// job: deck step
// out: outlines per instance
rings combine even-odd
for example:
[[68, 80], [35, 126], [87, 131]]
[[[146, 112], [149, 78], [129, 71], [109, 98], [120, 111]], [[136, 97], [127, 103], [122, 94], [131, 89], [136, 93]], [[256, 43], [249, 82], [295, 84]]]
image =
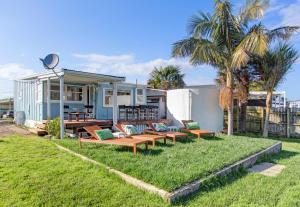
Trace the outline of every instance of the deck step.
[[39, 129], [41, 129], [45, 130], [46, 125], [44, 124], [38, 124], [35, 126]]
[[48, 134], [46, 130], [36, 128], [33, 128], [29, 129], [30, 132], [39, 136], [44, 136]]

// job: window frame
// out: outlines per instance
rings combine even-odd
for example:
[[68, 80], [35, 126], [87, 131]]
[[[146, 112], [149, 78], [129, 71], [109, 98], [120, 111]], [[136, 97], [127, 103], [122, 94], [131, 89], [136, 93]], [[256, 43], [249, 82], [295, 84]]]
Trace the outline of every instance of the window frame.
[[[84, 94], [85, 92], [84, 87], [86, 86], [80, 85], [68, 84], [64, 84], [64, 103], [84, 103], [84, 96], [85, 98]], [[81, 87], [82, 89], [82, 100], [80, 101], [72, 101], [66, 100], [67, 98], [67, 86]], [[59, 94], [60, 97], [60, 87], [58, 91], [56, 90], [51, 90], [51, 86], [54, 85], [58, 86], [59, 88], [60, 86], [60, 84], [58, 83], [51, 83], [50, 86], [50, 102], [54, 103], [58, 103], [60, 102], [59, 98], [58, 100], [54, 99], [51, 98], [51, 92], [53, 91], [57, 91]]]
[[[106, 104], [105, 102], [105, 98], [106, 94], [105, 96], [106, 91], [111, 91], [113, 92], [113, 89], [111, 88], [103, 88], [103, 92], [102, 96], [103, 102], [102, 100], [103, 107], [113, 107], [113, 103], [109, 104]], [[131, 104], [133, 102], [132, 97], [133, 99], [132, 94], [132, 89], [118, 89], [117, 93], [117, 95], [119, 91], [128, 91], [130, 94], [130, 100]], [[124, 105], [123, 104], [119, 104], [119, 103], [118, 101], [118, 106], [120, 105]], [[113, 94], [112, 92], [111, 98], [112, 96], [113, 97]], [[113, 101], [113, 99], [112, 97], [112, 101]]]
[[[66, 98], [65, 102], [78, 103], [82, 103], [84, 100], [84, 86], [76, 85], [65, 84], [65, 89], [64, 87], [65, 91], [64, 89], [65, 96], [65, 100]], [[81, 92], [75, 92], [73, 93], [80, 94], [81, 94], [81, 100], [69, 100], [67, 99], [68, 87], [74, 87], [81, 88]]]
[[[135, 101], [136, 105], [140, 104], [141, 105], [146, 104], [146, 92], [145, 88], [135, 88]], [[138, 96], [143, 96], [143, 101], [141, 102], [138, 101]], [[142, 90], [143, 91], [143, 95], [138, 95], [138, 90]]]

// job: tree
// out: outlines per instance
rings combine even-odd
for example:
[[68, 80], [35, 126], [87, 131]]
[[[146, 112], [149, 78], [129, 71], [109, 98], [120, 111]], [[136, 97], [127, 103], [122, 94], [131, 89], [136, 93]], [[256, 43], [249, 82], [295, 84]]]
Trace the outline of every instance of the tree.
[[234, 79], [233, 74], [235, 70], [239, 70], [246, 66], [252, 54], [261, 56], [267, 51], [269, 43], [274, 39], [279, 37], [284, 38], [288, 36], [298, 28], [291, 27], [283, 27], [273, 30], [269, 30], [259, 23], [249, 26], [249, 22], [262, 17], [269, 1], [261, 0], [249, 0], [237, 16], [232, 13], [232, 4], [227, 0], [215, 0], [215, 6], [213, 14], [205, 13], [200, 12], [198, 15], [191, 17], [189, 25], [189, 33], [190, 37], [179, 41], [173, 45], [172, 54], [175, 57], [188, 57], [192, 65], [207, 64], [211, 65], [226, 74], [225, 81], [225, 85], [221, 87], [220, 98], [221, 107], [228, 109], [228, 135], [233, 135], [233, 97]]
[[293, 63], [297, 60], [298, 56], [297, 51], [290, 46], [286, 43], [279, 43], [279, 44], [267, 51], [264, 56], [260, 57], [254, 57], [253, 60], [255, 68], [259, 74], [259, 79], [258, 83], [263, 90], [267, 91], [266, 104], [266, 114], [264, 123], [263, 136], [268, 137], [269, 122], [270, 112], [272, 105], [272, 98], [273, 92], [284, 79], [285, 75], [291, 70]]
[[181, 73], [181, 70], [179, 66], [169, 65], [170, 66], [156, 68], [155, 66], [154, 70], [150, 73], [150, 78], [148, 81], [148, 85], [153, 88], [160, 89], [168, 90], [169, 89], [181, 88], [185, 86], [185, 83], [183, 79], [185, 75]]

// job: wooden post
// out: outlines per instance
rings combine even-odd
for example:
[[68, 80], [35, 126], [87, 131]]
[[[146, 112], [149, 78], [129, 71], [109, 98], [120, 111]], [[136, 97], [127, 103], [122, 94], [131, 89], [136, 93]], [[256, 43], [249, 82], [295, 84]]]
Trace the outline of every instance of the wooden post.
[[118, 91], [117, 83], [113, 83], [113, 123], [114, 127], [116, 125], [118, 120], [117, 121], [118, 117], [118, 113], [117, 108], [118, 110], [117, 95], [117, 89]]
[[286, 108], [287, 116], [286, 120], [287, 122], [287, 126], [286, 130], [287, 134], [287, 137], [290, 138], [290, 108], [288, 107]]
[[240, 131], [239, 126], [240, 123], [239, 120], [240, 117], [239, 116], [240, 112], [239, 114], [240, 104], [240, 103], [241, 102], [237, 101], [236, 110], [236, 121], [237, 119], [236, 124], [236, 129], [238, 133]]
[[64, 75], [62, 74], [59, 79], [60, 79], [60, 138], [63, 139], [64, 137]]
[[51, 93], [50, 95], [51, 91], [51, 84], [50, 86], [51, 82], [49, 77], [47, 80], [47, 120], [49, 121], [51, 118], [51, 99], [50, 101]]
[[262, 111], [261, 120], [261, 132], [263, 132], [264, 128], [264, 111], [265, 113], [264, 109], [265, 111], [264, 107], [261, 107]]

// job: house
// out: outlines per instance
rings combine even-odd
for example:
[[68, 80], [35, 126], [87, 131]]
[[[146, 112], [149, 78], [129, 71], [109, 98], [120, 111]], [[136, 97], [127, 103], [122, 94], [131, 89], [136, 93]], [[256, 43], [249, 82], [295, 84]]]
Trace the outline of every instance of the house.
[[288, 104], [290, 108], [300, 108], [300, 100], [292, 100], [294, 101], [289, 101]]
[[13, 109], [13, 98], [2, 98], [4, 99], [0, 99], [0, 118], [2, 118], [2, 116], [5, 112], [10, 111], [14, 110]]
[[[265, 107], [266, 105], [266, 98], [267, 92], [265, 91], [250, 91], [249, 94], [248, 102], [248, 106], [260, 106]], [[273, 92], [272, 101], [272, 107], [275, 108], [286, 107], [286, 92], [284, 91], [275, 91]]]
[[[63, 106], [63, 112], [70, 111], [79, 111], [90, 110], [92, 117], [98, 120], [114, 120], [115, 123], [118, 118], [118, 105], [142, 105], [146, 104], [146, 86], [134, 84], [125, 83], [125, 77], [122, 77], [86, 72], [64, 69], [55, 71], [56, 73], [48, 71], [43, 73], [25, 77], [15, 81], [14, 100], [15, 108], [15, 112], [20, 112], [24, 113], [24, 124], [30, 127], [34, 127], [38, 123], [49, 118], [52, 119], [59, 116], [67, 118], [64, 114], [59, 114]], [[60, 90], [60, 84], [63, 84], [63, 91]], [[62, 100], [60, 97], [61, 91], [64, 95]]]
[[167, 91], [167, 118], [173, 121], [173, 124], [177, 126], [182, 127], [182, 120], [193, 120], [199, 122], [200, 128], [210, 130], [215, 132], [219, 132], [223, 130], [223, 124], [224, 114], [223, 110], [219, 105], [219, 87], [215, 85], [200, 85], [198, 86], [188, 86], [182, 89], [176, 89]]

